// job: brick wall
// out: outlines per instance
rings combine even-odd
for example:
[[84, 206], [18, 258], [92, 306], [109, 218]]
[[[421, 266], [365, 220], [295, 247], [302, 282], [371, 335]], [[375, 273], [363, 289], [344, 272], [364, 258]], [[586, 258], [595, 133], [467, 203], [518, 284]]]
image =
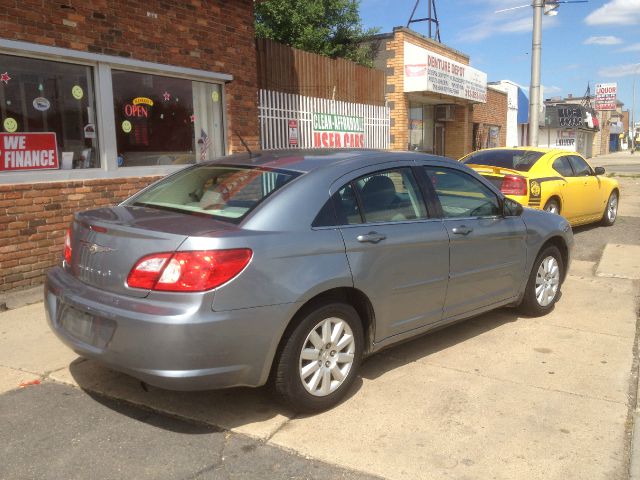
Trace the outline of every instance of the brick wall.
[[[225, 85], [227, 136], [230, 151], [245, 151], [235, 132], [240, 134], [251, 148], [259, 148], [258, 125], [256, 52], [254, 38], [253, 0], [186, 0], [175, 2], [160, 0], [87, 0], [83, 2], [36, 0], [0, 0], [0, 38], [190, 68], [233, 75], [233, 81]], [[152, 177], [74, 181], [9, 185], [0, 185], [0, 291], [18, 289], [41, 283], [47, 270], [60, 261], [64, 234], [74, 212], [117, 203], [152, 181]]]
[[506, 146], [507, 123], [508, 103], [508, 97], [507, 93], [490, 88], [487, 88], [487, 103], [483, 104], [474, 104], [473, 109], [472, 122], [480, 125], [480, 134], [488, 134], [487, 126], [500, 126], [499, 146]]
[[229, 74], [235, 78], [225, 87], [228, 134], [229, 143], [233, 151], [245, 151], [236, 135], [231, 133], [237, 131], [251, 147], [258, 148], [257, 75], [253, 20], [253, 0], [183, 0], [176, 2], [161, 0], [88, 0], [81, 2], [38, 0], [0, 0], [0, 37], [81, 51], [118, 56], [140, 60]]
[[[465, 65], [469, 65], [469, 57], [440, 43], [404, 28], [395, 28], [392, 36], [384, 36], [376, 66], [381, 66], [383, 61], [386, 66], [386, 92], [388, 105], [391, 110], [391, 149], [407, 150], [409, 141], [408, 117], [409, 101], [408, 96], [404, 91], [404, 45], [405, 41], [439, 54]], [[421, 93], [439, 103], [446, 104], [456, 103], [454, 121], [445, 123], [445, 155], [457, 158], [471, 150], [472, 125], [471, 120], [471, 103], [463, 100], [428, 92]]]
[[458, 159], [472, 150], [472, 138], [473, 126], [471, 121], [473, 110], [473, 105], [455, 105], [454, 121], [445, 123], [445, 155], [452, 158]]
[[160, 177], [135, 177], [133, 178], [109, 179], [13, 185], [0, 185], [0, 291], [24, 288], [42, 283], [47, 270], [61, 261], [63, 249], [64, 235], [72, 220], [73, 212], [117, 204]]

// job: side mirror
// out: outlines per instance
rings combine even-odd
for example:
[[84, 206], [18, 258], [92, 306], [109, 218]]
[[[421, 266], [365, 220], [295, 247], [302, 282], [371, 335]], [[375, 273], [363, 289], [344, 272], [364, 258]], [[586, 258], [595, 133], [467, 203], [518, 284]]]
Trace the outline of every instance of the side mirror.
[[512, 216], [518, 216], [522, 215], [523, 211], [523, 206], [519, 203], [509, 198], [504, 198], [503, 205], [503, 216], [507, 217]]
[[605, 168], [603, 167], [595, 167], [594, 172], [595, 170], [595, 175], [603, 175], [605, 172]]

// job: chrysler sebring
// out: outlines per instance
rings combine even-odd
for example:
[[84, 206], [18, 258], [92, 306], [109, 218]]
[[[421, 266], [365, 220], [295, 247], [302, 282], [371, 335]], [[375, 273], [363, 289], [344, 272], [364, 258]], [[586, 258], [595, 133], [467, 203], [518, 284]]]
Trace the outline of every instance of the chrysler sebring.
[[78, 353], [155, 386], [177, 390], [195, 390], [271, 384], [278, 397], [296, 411], [311, 412], [333, 407], [345, 394], [357, 375], [362, 358], [397, 342], [498, 307], [515, 305], [529, 315], [543, 315], [554, 307], [568, 267], [573, 240], [571, 228], [564, 217], [526, 208], [506, 197], [495, 186], [469, 168], [453, 160], [418, 153], [365, 151], [297, 151], [241, 154], [188, 167], [158, 181], [117, 206], [77, 213], [66, 236], [62, 265], [49, 271], [45, 287], [45, 305], [50, 326], [62, 341]]

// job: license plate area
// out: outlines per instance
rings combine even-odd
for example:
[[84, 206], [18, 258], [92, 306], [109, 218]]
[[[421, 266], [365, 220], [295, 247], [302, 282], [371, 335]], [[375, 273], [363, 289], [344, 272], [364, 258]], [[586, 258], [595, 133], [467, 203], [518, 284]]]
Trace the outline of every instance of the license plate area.
[[112, 337], [115, 330], [116, 323], [112, 320], [93, 315], [72, 307], [67, 306], [60, 311], [59, 323], [62, 329], [70, 336], [77, 340], [101, 349], [105, 348]]

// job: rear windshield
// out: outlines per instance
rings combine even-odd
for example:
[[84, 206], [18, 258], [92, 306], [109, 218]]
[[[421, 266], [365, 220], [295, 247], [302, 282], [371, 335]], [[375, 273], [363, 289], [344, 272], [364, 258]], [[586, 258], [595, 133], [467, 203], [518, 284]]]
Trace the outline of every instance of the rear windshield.
[[463, 164], [472, 164], [492, 166], [506, 168], [524, 172], [528, 172], [538, 159], [544, 155], [543, 152], [516, 150], [487, 150], [473, 153], [463, 160]]
[[150, 207], [211, 216], [217, 219], [237, 223], [268, 196], [300, 174], [290, 171], [238, 166], [227, 166], [219, 165], [204, 165], [187, 169], [169, 177], [128, 201], [129, 205]]

